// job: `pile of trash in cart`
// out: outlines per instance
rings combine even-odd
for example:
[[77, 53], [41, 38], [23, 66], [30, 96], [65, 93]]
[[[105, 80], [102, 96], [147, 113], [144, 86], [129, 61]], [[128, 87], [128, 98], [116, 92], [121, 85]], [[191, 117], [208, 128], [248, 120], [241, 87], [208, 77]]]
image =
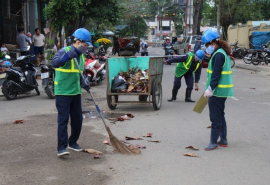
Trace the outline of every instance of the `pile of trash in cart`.
[[120, 71], [118, 75], [114, 77], [112, 83], [111, 92], [116, 93], [144, 93], [148, 92], [148, 74], [149, 74], [147, 70], [142, 70], [137, 67], [133, 68], [129, 68], [129, 71], [127, 72]]

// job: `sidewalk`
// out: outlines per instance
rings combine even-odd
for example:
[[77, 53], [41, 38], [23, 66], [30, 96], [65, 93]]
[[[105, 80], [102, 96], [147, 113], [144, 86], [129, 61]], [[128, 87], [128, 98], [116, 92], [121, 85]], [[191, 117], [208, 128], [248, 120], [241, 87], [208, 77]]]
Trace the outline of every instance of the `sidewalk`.
[[260, 64], [256, 66], [257, 65], [249, 64], [243, 63], [245, 62], [241, 59], [235, 59], [235, 67], [242, 69], [250, 70], [256, 72], [260, 72], [267, 76], [269, 76], [270, 74], [270, 65], [266, 65], [263, 63], [265, 65]]

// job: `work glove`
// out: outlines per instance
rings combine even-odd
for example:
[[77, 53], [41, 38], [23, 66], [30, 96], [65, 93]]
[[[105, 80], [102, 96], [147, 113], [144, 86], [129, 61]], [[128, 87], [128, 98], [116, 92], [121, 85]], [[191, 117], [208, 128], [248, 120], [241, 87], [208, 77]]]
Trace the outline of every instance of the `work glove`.
[[195, 83], [195, 91], [198, 91], [199, 89], [198, 83]]
[[207, 90], [205, 91], [204, 96], [205, 98], [210, 97], [214, 96], [213, 95], [213, 91], [210, 86], [209, 86]]
[[75, 58], [78, 56], [78, 55], [75, 50], [74, 47], [70, 47], [72, 48], [67, 52], [67, 56], [68, 55], [70, 59]]
[[87, 78], [87, 77], [82, 78], [81, 76], [80, 84], [81, 82], [81, 87], [85, 89], [89, 94], [90, 91], [90, 83]]

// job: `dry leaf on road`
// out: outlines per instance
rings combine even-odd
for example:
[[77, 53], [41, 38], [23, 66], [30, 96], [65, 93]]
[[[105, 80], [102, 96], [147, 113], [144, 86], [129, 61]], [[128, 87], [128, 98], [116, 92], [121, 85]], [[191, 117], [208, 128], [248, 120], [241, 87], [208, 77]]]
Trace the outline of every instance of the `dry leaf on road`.
[[186, 156], [195, 157], [200, 157], [196, 155], [197, 154], [189, 153], [185, 153], [182, 155]]
[[123, 143], [126, 144], [130, 144], [130, 143], [123, 140], [119, 140]]
[[141, 149], [145, 149], [146, 147], [147, 146], [138, 145], [137, 143], [136, 147]]
[[141, 150], [138, 148], [137, 148], [133, 145], [129, 145], [128, 148], [132, 150], [137, 154], [141, 154]]
[[254, 89], [255, 90], [257, 88], [251, 88], [249, 89]]
[[96, 155], [104, 154], [102, 152], [92, 149], [83, 149], [83, 151], [91, 154], [98, 154]]
[[146, 133], [148, 134], [141, 136], [144, 137], [152, 137], [153, 134], [151, 133]]
[[213, 128], [210, 126], [206, 127], [209, 128]]
[[148, 142], [152, 142], [159, 143], [162, 141], [156, 140], [148, 140]]
[[135, 118], [133, 117], [135, 116], [130, 113], [125, 114], [130, 118]]
[[111, 142], [107, 140], [103, 141], [104, 144], [108, 144], [108, 145], [112, 146]]
[[125, 136], [125, 139], [128, 140], [144, 140], [138, 137], [133, 137]]
[[100, 159], [102, 157], [100, 155], [96, 155], [95, 154], [94, 159]]
[[187, 146], [186, 149], [189, 149], [198, 150], [200, 149], [193, 146]]
[[14, 123], [16, 124], [20, 124], [26, 122], [23, 120], [15, 120]]

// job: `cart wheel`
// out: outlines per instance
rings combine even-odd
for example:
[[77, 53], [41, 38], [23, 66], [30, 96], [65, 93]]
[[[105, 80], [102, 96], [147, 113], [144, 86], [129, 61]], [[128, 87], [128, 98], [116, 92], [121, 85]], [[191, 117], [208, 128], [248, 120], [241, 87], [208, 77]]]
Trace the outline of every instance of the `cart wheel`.
[[116, 108], [117, 104], [112, 104], [112, 102], [117, 102], [118, 100], [118, 95], [108, 95], [107, 93], [107, 103], [108, 107], [112, 110]]
[[153, 84], [152, 89], [152, 96], [153, 106], [155, 110], [159, 110], [161, 106], [162, 100], [162, 87], [161, 82], [160, 82], [156, 79]]
[[139, 101], [143, 101], [146, 102], [148, 97], [148, 95], [139, 95]]

